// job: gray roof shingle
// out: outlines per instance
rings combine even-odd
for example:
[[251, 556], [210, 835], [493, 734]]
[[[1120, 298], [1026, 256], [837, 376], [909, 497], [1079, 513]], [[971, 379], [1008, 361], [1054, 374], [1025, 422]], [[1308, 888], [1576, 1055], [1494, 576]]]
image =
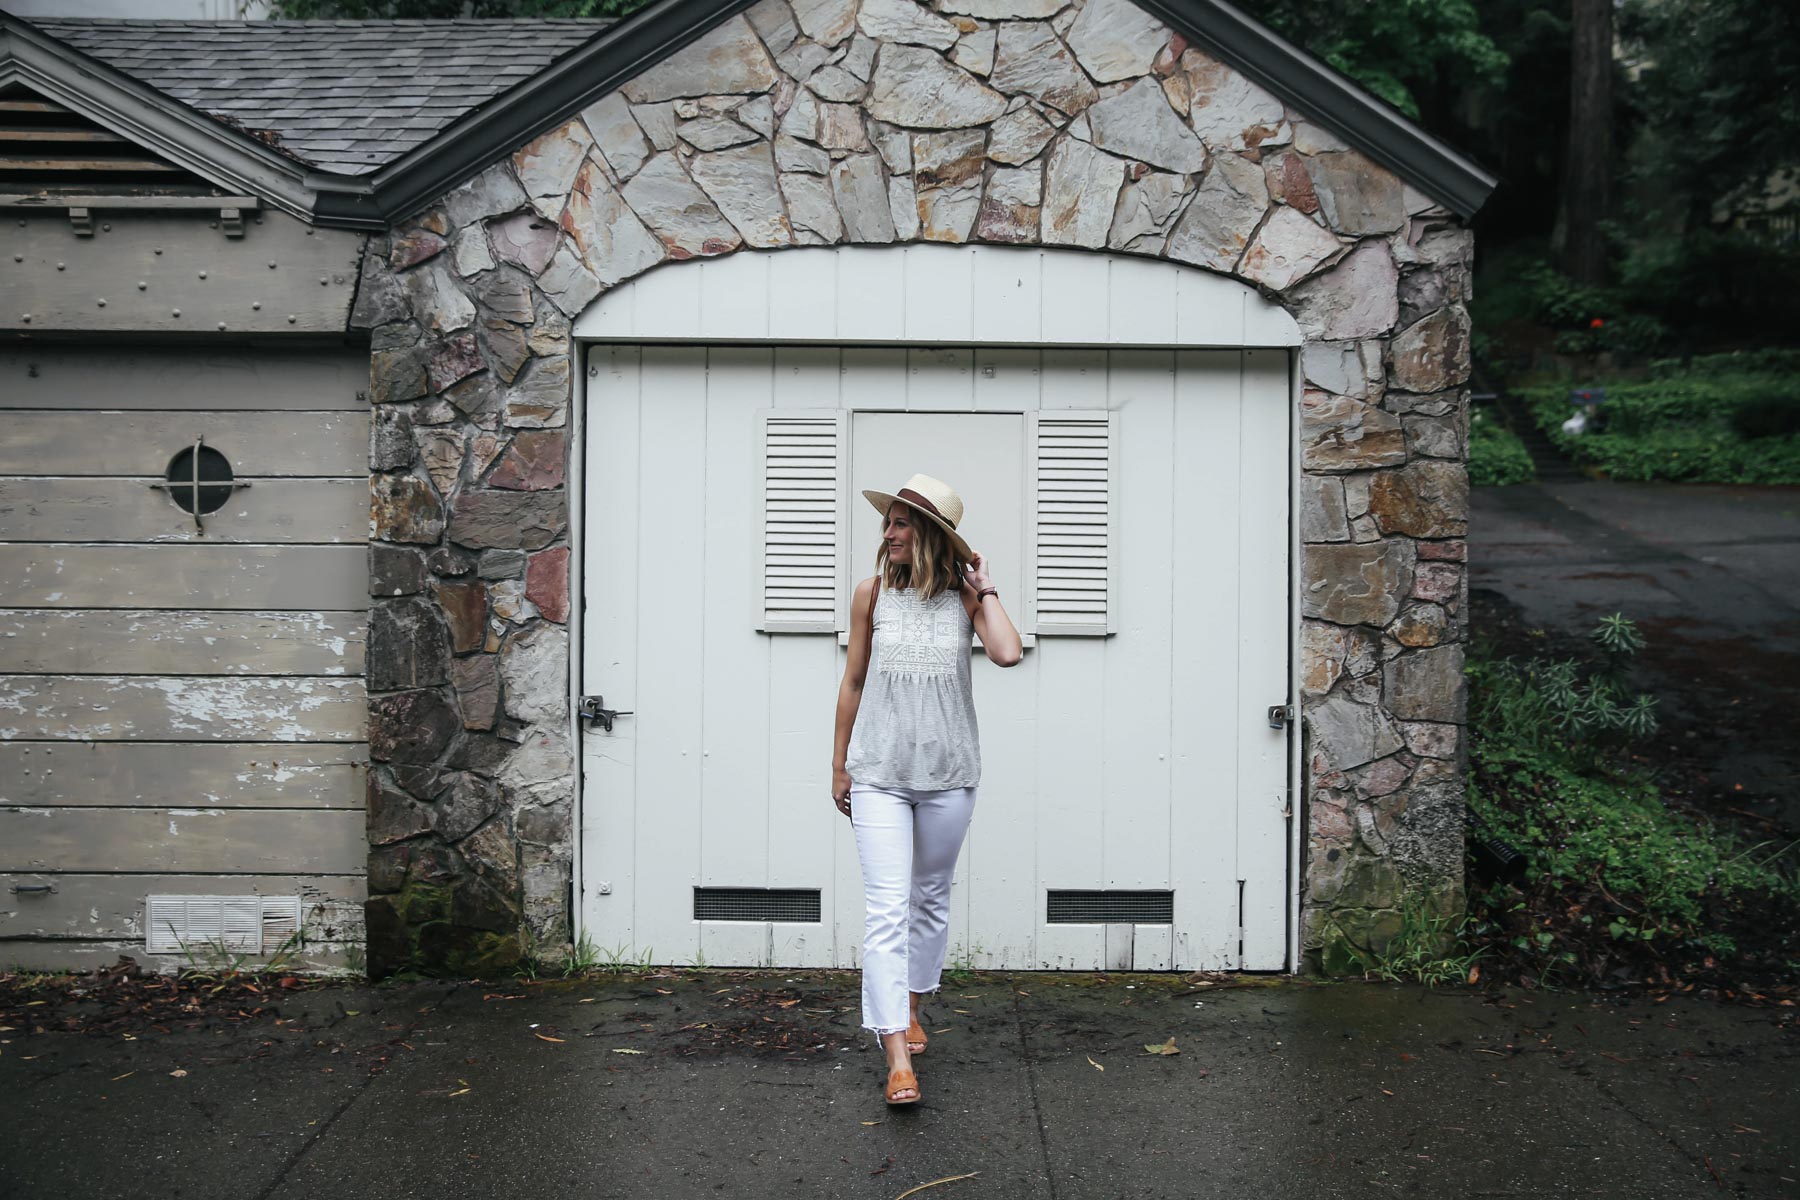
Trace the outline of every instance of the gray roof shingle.
[[237, 127], [314, 168], [351, 175], [368, 174], [405, 154], [466, 113], [475, 110], [599, 34], [614, 22], [603, 20], [209, 21], [27, 18], [48, 35], [196, 109]]

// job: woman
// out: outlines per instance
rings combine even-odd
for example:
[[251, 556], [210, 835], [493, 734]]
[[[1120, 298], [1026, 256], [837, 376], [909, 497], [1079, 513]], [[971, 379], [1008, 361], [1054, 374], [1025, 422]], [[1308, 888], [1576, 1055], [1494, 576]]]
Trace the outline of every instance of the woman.
[[946, 953], [950, 878], [972, 814], [981, 767], [969, 654], [970, 629], [979, 635], [988, 659], [1005, 668], [1020, 662], [1021, 640], [991, 584], [985, 560], [955, 531], [963, 516], [963, 501], [946, 483], [916, 474], [896, 493], [862, 492], [885, 517], [875, 576], [858, 584], [854, 594], [848, 660], [837, 703], [832, 793], [836, 806], [852, 820], [863, 871], [867, 907], [863, 956], [863, 1027], [874, 1032], [886, 1052], [888, 1072], [883, 1091], [889, 1105], [916, 1103], [921, 1095], [910, 1057], [924, 1051], [927, 1039], [917, 1017], [921, 996], [937, 990]]

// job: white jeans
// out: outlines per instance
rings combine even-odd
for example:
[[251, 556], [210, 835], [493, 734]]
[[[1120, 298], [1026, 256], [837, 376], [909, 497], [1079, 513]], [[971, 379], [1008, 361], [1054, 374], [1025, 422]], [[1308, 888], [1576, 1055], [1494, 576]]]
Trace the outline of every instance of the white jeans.
[[853, 783], [850, 792], [851, 816], [864, 878], [866, 911], [862, 967], [862, 1026], [877, 1035], [905, 1031], [910, 1021], [909, 991], [923, 993], [938, 990], [947, 948], [949, 901], [953, 870], [971, 818], [976, 798], [975, 787], [938, 790], [891, 788]]

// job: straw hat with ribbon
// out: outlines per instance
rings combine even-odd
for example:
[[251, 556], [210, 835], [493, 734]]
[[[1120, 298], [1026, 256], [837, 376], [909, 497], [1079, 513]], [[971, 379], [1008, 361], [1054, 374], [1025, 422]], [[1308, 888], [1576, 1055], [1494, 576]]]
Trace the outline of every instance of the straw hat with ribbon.
[[969, 563], [974, 555], [969, 545], [956, 530], [964, 514], [963, 501], [955, 490], [946, 483], [923, 474], [915, 474], [895, 493], [891, 494], [871, 489], [863, 489], [863, 495], [884, 517], [896, 501], [907, 505], [933, 521], [944, 530], [954, 545], [960, 562]]

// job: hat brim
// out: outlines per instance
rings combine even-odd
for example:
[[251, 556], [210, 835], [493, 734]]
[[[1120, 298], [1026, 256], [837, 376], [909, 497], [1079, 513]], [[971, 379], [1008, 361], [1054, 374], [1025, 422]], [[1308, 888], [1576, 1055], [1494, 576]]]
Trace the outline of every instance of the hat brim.
[[884, 518], [894, 503], [903, 504], [923, 517], [932, 521], [948, 535], [958, 553], [959, 561], [967, 563], [973, 559], [973, 551], [960, 534], [941, 517], [902, 497], [870, 489], [863, 489], [862, 494]]

